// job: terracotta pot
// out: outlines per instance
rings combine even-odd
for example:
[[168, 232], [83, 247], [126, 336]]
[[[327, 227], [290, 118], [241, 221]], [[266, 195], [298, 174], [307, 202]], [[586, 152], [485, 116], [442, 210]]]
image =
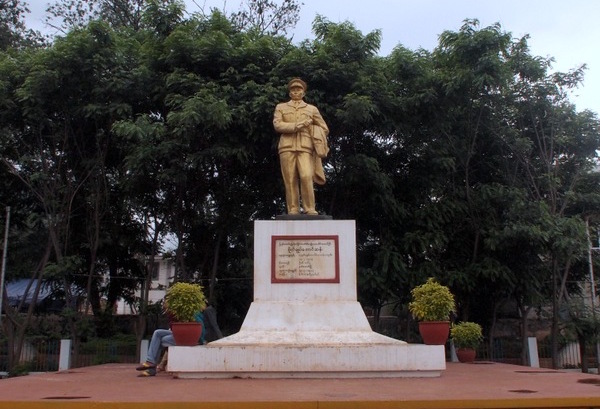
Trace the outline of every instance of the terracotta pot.
[[459, 348], [457, 349], [456, 350], [456, 354], [459, 361], [460, 362], [466, 363], [470, 363], [474, 362], [476, 355], [476, 350], [471, 348]]
[[449, 321], [424, 321], [419, 323], [419, 332], [423, 340], [426, 345], [445, 345], [446, 342], [449, 336], [449, 327], [450, 329]]
[[171, 329], [177, 346], [194, 346], [198, 345], [203, 328], [201, 323], [197, 322], [175, 322], [171, 324]]

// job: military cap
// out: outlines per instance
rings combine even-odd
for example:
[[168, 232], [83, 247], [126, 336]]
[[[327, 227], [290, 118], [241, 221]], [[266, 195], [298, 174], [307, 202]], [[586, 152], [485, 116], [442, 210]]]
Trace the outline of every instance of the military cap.
[[300, 86], [305, 92], [307, 88], [307, 85], [302, 79], [298, 78], [292, 78], [288, 83], [288, 89], [290, 90], [295, 86]]

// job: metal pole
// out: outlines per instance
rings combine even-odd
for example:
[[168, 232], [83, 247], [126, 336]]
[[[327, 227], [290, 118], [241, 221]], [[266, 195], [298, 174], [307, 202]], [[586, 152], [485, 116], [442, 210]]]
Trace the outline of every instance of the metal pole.
[[8, 238], [10, 219], [10, 206], [6, 206], [6, 215], [5, 230], [3, 250], [2, 263], [0, 279], [0, 329], [1, 327], [1, 322], [3, 301], [5, 276], [7, 253], [7, 248]]

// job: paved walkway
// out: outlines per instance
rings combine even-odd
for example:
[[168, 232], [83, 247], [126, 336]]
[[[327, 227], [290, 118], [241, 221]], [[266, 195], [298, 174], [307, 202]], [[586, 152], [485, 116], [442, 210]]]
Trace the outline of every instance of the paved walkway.
[[109, 408], [148, 409], [161, 408], [246, 409], [255, 408], [278, 409], [407, 408], [411, 409], [462, 408], [600, 408], [600, 375], [557, 371], [494, 363], [482, 362], [473, 364], [449, 363], [440, 378], [318, 379], [175, 379], [164, 373], [152, 378], [139, 378], [133, 364], [111, 364], [74, 369], [67, 372], [39, 374], [0, 380], [0, 408], [22, 409], [39, 408]]

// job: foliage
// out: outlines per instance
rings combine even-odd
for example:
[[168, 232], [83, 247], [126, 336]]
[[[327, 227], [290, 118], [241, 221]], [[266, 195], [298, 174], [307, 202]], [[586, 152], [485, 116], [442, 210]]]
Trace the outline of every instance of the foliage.
[[29, 375], [29, 374], [34, 366], [34, 362], [23, 362], [17, 364], [12, 367], [8, 373], [8, 377], [16, 377]]
[[[158, 5], [159, 2], [143, 0], [59, 0], [48, 4], [46, 11], [45, 23], [50, 27], [54, 28], [65, 34], [74, 29], [81, 29], [88, 25], [91, 21], [98, 20], [102, 20], [109, 23], [111, 26], [131, 29], [137, 31], [143, 26], [142, 17], [144, 8], [147, 4]], [[170, 4], [174, 2], [166, 1]]]
[[27, 28], [25, 24], [25, 15], [29, 12], [28, 3], [22, 0], [0, 0], [0, 50], [5, 51], [12, 49], [21, 49], [30, 46], [41, 45], [43, 42], [41, 34], [32, 30]]
[[206, 299], [202, 285], [182, 282], [177, 282], [168, 289], [165, 298], [165, 309], [167, 313], [173, 316], [174, 320], [181, 322], [194, 322], [197, 314], [206, 308]]
[[415, 318], [422, 321], [445, 321], [449, 320], [449, 314], [455, 311], [455, 304], [454, 295], [450, 292], [449, 288], [438, 283], [434, 278], [430, 277], [425, 283], [416, 287], [411, 290], [412, 300], [409, 304], [409, 309]]
[[467, 348], [476, 349], [483, 339], [482, 329], [480, 325], [474, 322], [460, 322], [451, 326], [450, 331], [450, 335], [456, 348]]
[[587, 306], [580, 300], [572, 300], [566, 307], [567, 315], [564, 319], [565, 325], [563, 335], [573, 340], [581, 341], [581, 343], [590, 343], [597, 342], [600, 338], [600, 309], [596, 306], [594, 310], [591, 306]]
[[253, 31], [261, 35], [285, 35], [289, 30], [294, 28], [299, 18], [300, 10], [300, 4], [295, 0], [283, 0], [280, 5], [277, 2], [268, 0], [247, 0], [242, 2], [244, 8], [237, 12], [231, 14], [231, 19], [234, 25], [241, 30], [246, 30]]

